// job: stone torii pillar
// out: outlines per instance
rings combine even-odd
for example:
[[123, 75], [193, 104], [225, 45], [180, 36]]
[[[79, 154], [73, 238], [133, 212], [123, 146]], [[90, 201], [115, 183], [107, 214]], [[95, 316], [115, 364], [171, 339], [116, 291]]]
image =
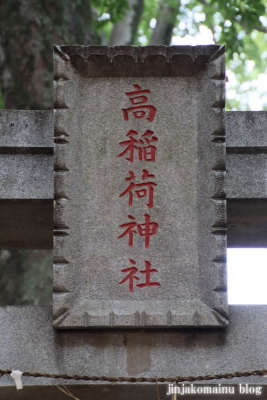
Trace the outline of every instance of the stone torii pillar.
[[[157, 328], [130, 330], [125, 327], [118, 329], [99, 328], [99, 319], [96, 325], [99, 329], [80, 330], [57, 330], [52, 327], [52, 307], [10, 307], [0, 307], [2, 368], [53, 373], [65, 373], [95, 376], [126, 376], [163, 377], [214, 374], [229, 372], [265, 369], [267, 365], [266, 346], [266, 306], [229, 306], [229, 327], [222, 329], [196, 326], [191, 328], [169, 329]], [[0, 245], [2, 249], [52, 249], [53, 231], [54, 170], [53, 145], [54, 128], [53, 111], [26, 111], [2, 110], [0, 114], [0, 175], [1, 179], [0, 196]], [[169, 81], [182, 95], [184, 100], [193, 101], [195, 88], [203, 93], [201, 108], [210, 99], [205, 98], [205, 79], [212, 79], [220, 85], [223, 78], [223, 69], [218, 61], [224, 52], [216, 46], [176, 47], [170, 50], [161, 45], [140, 49], [120, 47], [111, 51], [107, 48], [95, 47], [87, 49], [66, 46], [56, 51], [57, 68], [56, 72], [57, 88], [56, 107], [72, 110], [69, 118], [77, 118], [75, 109], [64, 103], [64, 84], [72, 79], [78, 84], [68, 96], [77, 96], [77, 90], [87, 90], [87, 79], [94, 79], [105, 91], [114, 77], [119, 82], [116, 99], [121, 95], [118, 105], [118, 125], [122, 133], [125, 125], [120, 125], [121, 110], [127, 107], [127, 95], [133, 83], [148, 85], [137, 90], [146, 90], [153, 96], [163, 76], [167, 94]], [[226, 142], [226, 167], [227, 231], [228, 247], [266, 247], [267, 194], [266, 189], [266, 112], [225, 112], [219, 114], [221, 123], [225, 122], [225, 132], [221, 130], [218, 135], [220, 141], [225, 134]], [[73, 387], [73, 393], [91, 395], [95, 399], [102, 398], [105, 390], [110, 397], [120, 395], [142, 398], [154, 396], [155, 386], [147, 384], [123, 385], [91, 384], [86, 383]], [[58, 398], [59, 392], [54, 386], [58, 381], [42, 378], [25, 380], [25, 392], [45, 397], [49, 389], [52, 398]], [[14, 389], [9, 379], [4, 376], [1, 380], [0, 394], [3, 399], [11, 398]], [[265, 384], [264, 378], [252, 377], [218, 382], [235, 384], [240, 383]], [[159, 104], [157, 96], [152, 98], [158, 115], [167, 113], [163, 100]], [[188, 79], [198, 80], [200, 75], [204, 86], [187, 85]], [[65, 327], [82, 327], [74, 318]], [[157, 133], [164, 132], [164, 126], [154, 124], [153, 128]], [[94, 111], [96, 125], [101, 114], [101, 107]], [[193, 142], [199, 134], [192, 128], [189, 133]], [[67, 154], [68, 171], [76, 168]], [[101, 105], [101, 92], [96, 91], [96, 101]], [[167, 385], [161, 385], [161, 395], [165, 396]], [[152, 173], [157, 177], [161, 176], [160, 167]], [[88, 56], [88, 63], [81, 60], [80, 54]], [[222, 105], [220, 96], [217, 103], [213, 101], [217, 108]], [[125, 63], [129, 63], [130, 68], [125, 74]], [[172, 133], [172, 128], [168, 128], [165, 137]], [[156, 185], [163, 184], [160, 177]], [[220, 224], [213, 228], [219, 232]], [[172, 91], [174, 101], [177, 91]], [[128, 60], [135, 57], [135, 64]], [[117, 320], [111, 312], [111, 320]], [[74, 385], [73, 381], [68, 381], [67, 385]], [[196, 110], [201, 106], [193, 104]], [[212, 115], [208, 108], [207, 115]]]

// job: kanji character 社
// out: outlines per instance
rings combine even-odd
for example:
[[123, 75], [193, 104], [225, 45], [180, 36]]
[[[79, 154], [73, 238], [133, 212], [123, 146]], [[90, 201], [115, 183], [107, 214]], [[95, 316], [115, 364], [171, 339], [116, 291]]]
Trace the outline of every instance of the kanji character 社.
[[120, 284], [122, 284], [125, 283], [128, 279], [129, 283], [129, 291], [132, 292], [133, 292], [133, 286], [134, 280], [140, 280], [139, 278], [134, 275], [138, 272], [138, 270], [135, 265], [135, 261], [130, 259], [129, 258], [130, 263], [135, 266], [133, 266], [122, 270], [120, 271], [126, 273], [130, 272], [129, 273], [123, 280], [118, 283]]
[[156, 154], [157, 148], [150, 143], [154, 143], [158, 141], [158, 138], [154, 136], [154, 131], [148, 130], [142, 135], [140, 139], [135, 138], [139, 134], [135, 130], [131, 130], [125, 135], [129, 137], [129, 139], [125, 141], [119, 143], [120, 146], [126, 146], [125, 150], [116, 157], [122, 157], [126, 155], [129, 156], [124, 158], [131, 163], [134, 161], [134, 156], [136, 152], [139, 161], [143, 161], [154, 162], [156, 158]]
[[[129, 177], [125, 178], [126, 181], [131, 181], [128, 187], [124, 192], [120, 194], [120, 198], [128, 194], [128, 205], [132, 207], [133, 201], [133, 193], [135, 193], [137, 197], [137, 198], [141, 198], [148, 197], [147, 207], [152, 209], [153, 205], [153, 199], [154, 187], [158, 185], [157, 184], [153, 182], [134, 183], [133, 180], [137, 179], [136, 178], [133, 172], [129, 170]], [[148, 174], [150, 173], [146, 170], [144, 168], [142, 171], [142, 180], [145, 180], [149, 178], [153, 178], [156, 177], [152, 174]]]
[[136, 84], [133, 84], [135, 91], [130, 92], [126, 92], [126, 94], [129, 98], [132, 107], [126, 108], [127, 109], [122, 109], [123, 113], [124, 120], [127, 121], [129, 120], [129, 113], [132, 113], [134, 118], [136, 119], [140, 119], [146, 117], [146, 119], [151, 123], [154, 119], [156, 111], [157, 111], [155, 107], [150, 105], [146, 105], [148, 99], [146, 95], [147, 94], [152, 93], [148, 90], [142, 90], [140, 86]]
[[145, 221], [143, 224], [137, 224], [134, 217], [130, 215], [128, 215], [128, 217], [132, 222], [120, 225], [121, 228], [126, 228], [126, 230], [117, 238], [122, 238], [127, 235], [129, 235], [128, 242], [128, 244], [131, 248], [133, 245], [133, 240], [134, 234], [138, 234], [140, 237], [144, 237], [145, 247], [146, 249], [149, 248], [150, 241], [150, 237], [155, 235], [157, 232], [158, 228], [158, 224], [156, 222], [152, 222], [150, 221], [150, 217], [149, 213], [144, 215]]
[[145, 261], [145, 270], [139, 271], [141, 273], [145, 275], [145, 283], [137, 284], [137, 286], [141, 288], [145, 287], [154, 286], [160, 286], [160, 284], [156, 282], [152, 282], [150, 281], [150, 277], [151, 273], [154, 273], [159, 271], [155, 269], [151, 269], [151, 264], [149, 261]]
[[156, 282], [151, 282], [151, 277], [149, 276], [153, 273], [155, 273], [159, 271], [155, 269], [151, 269], [151, 264], [149, 261], [145, 261], [145, 270], [139, 271], [138, 270], [136, 266], [136, 262], [133, 260], [129, 259], [129, 260], [132, 265], [133, 266], [122, 270], [120, 271], [124, 273], [128, 273], [128, 274], [123, 280], [118, 283], [122, 284], [128, 281], [129, 281], [129, 287], [128, 287], [130, 292], [133, 292], [134, 284], [134, 280], [138, 281], [141, 279], [136, 275], [138, 272], [145, 275], [145, 282], [143, 283], [136, 284], [136, 286], [140, 288], [149, 287], [157, 287], [161, 286], [160, 283]]

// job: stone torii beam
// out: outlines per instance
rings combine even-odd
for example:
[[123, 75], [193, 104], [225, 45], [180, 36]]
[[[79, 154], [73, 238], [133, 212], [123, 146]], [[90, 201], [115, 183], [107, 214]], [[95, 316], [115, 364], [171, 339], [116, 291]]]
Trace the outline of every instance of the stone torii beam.
[[[53, 111], [31, 111], [1, 110], [0, 115], [0, 128], [2, 133], [0, 139], [0, 179], [1, 183], [0, 192], [0, 248], [5, 249], [52, 249], [53, 229]], [[226, 179], [228, 247], [267, 247], [267, 188], [266, 184], [267, 150], [266, 144], [267, 112], [225, 112], [226, 134], [226, 153], [227, 181]]]

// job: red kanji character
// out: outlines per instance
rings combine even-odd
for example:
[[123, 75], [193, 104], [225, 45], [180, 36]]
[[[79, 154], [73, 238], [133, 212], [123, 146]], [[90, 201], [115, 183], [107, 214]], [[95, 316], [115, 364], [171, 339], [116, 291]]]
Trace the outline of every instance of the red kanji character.
[[129, 98], [130, 101], [133, 106], [126, 109], [122, 109], [123, 113], [124, 120], [127, 121], [129, 120], [129, 113], [133, 113], [134, 118], [137, 119], [143, 118], [147, 115], [146, 119], [151, 123], [154, 119], [155, 114], [157, 110], [154, 106], [148, 105], [143, 105], [147, 103], [148, 99], [144, 94], [147, 94], [152, 93], [148, 90], [141, 90], [140, 86], [136, 84], [132, 84], [136, 90], [132, 92], [126, 92], [126, 94]]
[[[132, 267], [121, 270], [121, 272], [125, 272], [125, 273], [129, 272], [129, 274], [118, 284], [122, 284], [125, 283], [128, 279], [129, 281], [129, 291], [132, 292], [133, 292], [133, 284], [134, 280], [140, 280], [139, 278], [134, 275], [138, 272], [138, 269], [134, 266]], [[136, 265], [134, 260], [129, 259], [129, 260], [132, 265]]]
[[144, 94], [149, 94], [152, 92], [149, 90], [142, 90], [140, 86], [136, 84], [133, 84], [133, 86], [136, 90], [131, 92], [127, 92], [125, 93], [129, 98], [131, 105], [135, 105], [138, 104], [138, 105], [147, 103], [148, 99]]
[[136, 286], [140, 288], [149, 287], [157, 287], [161, 286], [160, 283], [156, 282], [151, 282], [150, 280], [150, 276], [153, 272], [154, 273], [159, 271], [155, 269], [151, 269], [151, 264], [149, 261], [145, 261], [145, 270], [139, 271], [136, 267], [136, 262], [133, 260], [129, 259], [130, 263], [134, 266], [122, 270], [120, 271], [126, 273], [130, 272], [129, 273], [123, 280], [118, 283], [122, 284], [129, 280], [129, 291], [133, 293], [134, 280], [140, 280], [140, 278], [136, 276], [136, 273], [139, 272], [145, 275], [145, 283], [140, 284], [136, 284]]
[[156, 233], [158, 228], [158, 224], [154, 222], [150, 222], [150, 215], [146, 214], [144, 215], [145, 219], [145, 223], [137, 225], [138, 234], [142, 237], [142, 235], [145, 239], [145, 248], [149, 248], [150, 238], [150, 236], [154, 236]]
[[139, 272], [145, 275], [145, 283], [141, 284], [137, 284], [137, 286], [141, 288], [151, 286], [160, 286], [160, 283], [154, 282], [150, 282], [150, 277], [151, 273], [154, 273], [159, 271], [155, 269], [151, 269], [151, 264], [149, 261], [145, 261], [145, 270]]
[[130, 137], [128, 140], [119, 143], [120, 146], [126, 146], [125, 150], [116, 157], [122, 157], [128, 153], [130, 155], [124, 158], [131, 163], [134, 161], [134, 154], [136, 150], [138, 154], [138, 160], [143, 161], [154, 162], [156, 157], [156, 150], [157, 150], [156, 146], [150, 144], [150, 143], [157, 142], [158, 138], [154, 136], [154, 131], [148, 130], [140, 137], [144, 139], [138, 139], [134, 136], [138, 135], [137, 131], [131, 130], [125, 135]]
[[144, 215], [145, 219], [145, 223], [141, 224], [137, 224], [134, 217], [130, 215], [128, 215], [129, 220], [130, 219], [134, 221], [124, 224], [120, 225], [121, 228], [128, 228], [117, 238], [121, 238], [127, 235], [129, 235], [128, 244], [131, 248], [133, 245], [133, 236], [138, 233], [140, 237], [144, 237], [145, 241], [145, 249], [149, 248], [150, 238], [150, 236], [154, 236], [156, 233], [158, 228], [158, 224], [154, 222], [150, 222], [150, 215], [146, 214]]
[[133, 235], [138, 233], [137, 232], [135, 229], [137, 227], [137, 223], [135, 222], [135, 218], [130, 215], [128, 215], [128, 218], [132, 220], [134, 220], [134, 222], [130, 222], [125, 224], [120, 225], [121, 228], [127, 227], [127, 228], [123, 234], [118, 237], [119, 238], [121, 238], [127, 235], [127, 234], [129, 235], [129, 239], [128, 244], [131, 248], [133, 245]]
[[[147, 196], [148, 196], [148, 203], [146, 204], [148, 208], [152, 208], [153, 206], [153, 198], [154, 186], [157, 186], [157, 184], [153, 182], [138, 183], [138, 184], [131, 182], [127, 189], [119, 196], [120, 198], [128, 194], [129, 194], [129, 198], [128, 203], [129, 206], [132, 206], [133, 200], [133, 192], [134, 188], [137, 198], [143, 198]], [[148, 170], [143, 169], [142, 180], [144, 180], [148, 178], [152, 178], [156, 177], [152, 174], [149, 174]], [[129, 177], [125, 178], [126, 181], [132, 181], [136, 178], [133, 172], [129, 170]], [[140, 188], [141, 189], [136, 189], [136, 188]]]

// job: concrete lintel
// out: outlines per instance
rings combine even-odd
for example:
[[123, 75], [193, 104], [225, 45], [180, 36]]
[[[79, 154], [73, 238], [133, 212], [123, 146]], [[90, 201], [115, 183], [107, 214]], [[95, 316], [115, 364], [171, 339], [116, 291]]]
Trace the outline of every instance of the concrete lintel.
[[39, 147], [44, 148], [49, 147], [53, 147], [53, 110], [0, 110], [0, 129], [1, 133], [0, 140], [0, 148], [7, 147], [11, 148], [15, 147], [19, 148], [26, 147], [26, 148]]
[[[267, 354], [265, 350], [267, 346], [267, 306], [230, 306], [230, 323], [227, 329], [202, 328], [171, 330], [123, 330], [65, 330], [57, 331], [52, 328], [52, 307], [17, 306], [0, 307], [1, 334], [0, 338], [1, 358], [1, 368], [47, 373], [64, 373], [84, 375], [118, 377], [122, 376], [165, 377], [229, 373], [263, 369], [267, 369]], [[93, 384], [94, 389], [82, 392], [93, 395], [95, 400], [107, 398], [112, 394], [117, 398], [123, 393], [125, 385], [117, 383], [115, 392], [110, 390], [111, 385], [104, 383]], [[245, 378], [205, 382], [205, 384], [236, 384], [241, 383], [266, 384], [266, 378], [254, 376]], [[127, 386], [130, 391], [138, 389], [137, 398], [156, 398], [155, 385], [140, 384], [131, 387]], [[49, 386], [60, 383], [52, 379], [24, 377], [23, 382], [25, 386]], [[1, 387], [11, 387], [15, 385], [9, 376], [2, 376]], [[85, 386], [92, 383], [66, 381], [66, 384]]]
[[266, 138], [267, 118], [267, 111], [234, 111], [232, 112], [225, 112], [226, 136], [226, 143], [227, 147], [236, 148], [258, 148], [267, 146]]

